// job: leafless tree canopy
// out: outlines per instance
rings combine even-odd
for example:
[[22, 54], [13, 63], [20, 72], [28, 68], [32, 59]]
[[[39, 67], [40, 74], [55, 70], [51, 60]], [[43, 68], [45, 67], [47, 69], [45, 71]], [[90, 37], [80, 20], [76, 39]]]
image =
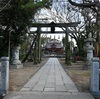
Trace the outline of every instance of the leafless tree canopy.
[[86, 0], [86, 3], [85, 1], [84, 3], [85, 0], [82, 1], [84, 2], [82, 3], [77, 3], [71, 0], [68, 0], [72, 5], [80, 7], [90, 7], [88, 8], [92, 7], [96, 7], [100, 8], [100, 5], [99, 0], [94, 0], [94, 2]]

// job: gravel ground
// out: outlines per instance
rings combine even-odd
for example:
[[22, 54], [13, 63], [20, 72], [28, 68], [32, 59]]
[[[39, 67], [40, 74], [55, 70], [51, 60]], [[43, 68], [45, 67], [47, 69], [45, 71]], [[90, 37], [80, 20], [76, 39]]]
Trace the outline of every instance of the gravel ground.
[[45, 62], [46, 64], [47, 59], [42, 59], [42, 62], [40, 64], [36, 65], [32, 64], [34, 63], [32, 62], [23, 63], [23, 68], [19, 69], [10, 69], [10, 74], [9, 72], [10, 77], [9, 84], [9, 91], [16, 91], [20, 90], [21, 87], [25, 85], [24, 84], [28, 83], [27, 82], [36, 72], [36, 71], [40, 70], [38, 69], [41, 68], [41, 65], [42, 67]]
[[65, 64], [64, 59], [60, 59], [60, 61], [63, 66], [63, 67], [67, 73], [71, 78], [77, 87], [80, 92], [88, 92], [89, 90], [90, 75], [90, 70], [84, 70], [82, 69], [83, 63], [82, 61], [78, 61], [75, 63], [71, 63], [71, 65], [69, 66]]

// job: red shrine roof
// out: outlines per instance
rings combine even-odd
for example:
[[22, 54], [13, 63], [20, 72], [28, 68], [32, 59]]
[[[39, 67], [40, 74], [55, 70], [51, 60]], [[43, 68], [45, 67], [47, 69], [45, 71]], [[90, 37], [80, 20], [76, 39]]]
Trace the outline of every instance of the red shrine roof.
[[50, 41], [46, 44], [45, 48], [49, 48], [47, 49], [52, 48], [63, 48], [63, 45], [61, 41], [57, 40], [53, 39], [55, 40]]

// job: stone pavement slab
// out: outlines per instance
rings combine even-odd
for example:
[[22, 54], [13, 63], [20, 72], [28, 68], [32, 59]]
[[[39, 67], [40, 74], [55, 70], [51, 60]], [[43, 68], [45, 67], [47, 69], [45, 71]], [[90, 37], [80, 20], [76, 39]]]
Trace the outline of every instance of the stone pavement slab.
[[10, 93], [3, 99], [94, 99], [90, 93], [79, 92], [77, 88], [73, 82], [64, 70], [59, 62], [57, 58], [50, 58], [44, 66], [29, 80], [22, 88], [19, 92], [16, 92]]
[[30, 91], [32, 92], [14, 92], [6, 96], [4, 99], [94, 99], [90, 93], [77, 92], [73, 93], [65, 92], [34, 92]]

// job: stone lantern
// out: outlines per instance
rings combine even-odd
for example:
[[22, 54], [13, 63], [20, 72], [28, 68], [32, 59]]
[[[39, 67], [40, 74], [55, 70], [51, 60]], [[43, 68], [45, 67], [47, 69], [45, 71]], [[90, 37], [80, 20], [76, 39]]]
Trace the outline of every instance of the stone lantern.
[[86, 65], [90, 66], [91, 64], [92, 59], [93, 57], [93, 53], [94, 47], [93, 46], [94, 38], [92, 38], [92, 34], [91, 33], [89, 34], [87, 39], [85, 39], [86, 44], [85, 49], [87, 53], [87, 60]]
[[23, 66], [21, 63], [20, 59], [19, 61], [19, 54], [20, 46], [17, 46], [13, 48], [12, 55], [12, 61], [11, 68], [22, 68]]

